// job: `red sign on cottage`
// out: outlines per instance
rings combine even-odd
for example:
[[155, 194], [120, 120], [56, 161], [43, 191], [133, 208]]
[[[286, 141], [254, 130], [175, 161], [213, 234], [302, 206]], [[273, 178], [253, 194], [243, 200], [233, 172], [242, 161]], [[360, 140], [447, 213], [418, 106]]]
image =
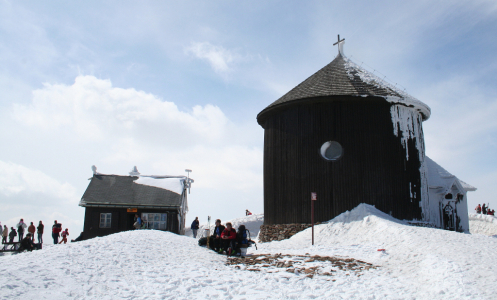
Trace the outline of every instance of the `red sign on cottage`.
[[317, 193], [313, 192], [311, 194], [311, 200], [317, 200]]

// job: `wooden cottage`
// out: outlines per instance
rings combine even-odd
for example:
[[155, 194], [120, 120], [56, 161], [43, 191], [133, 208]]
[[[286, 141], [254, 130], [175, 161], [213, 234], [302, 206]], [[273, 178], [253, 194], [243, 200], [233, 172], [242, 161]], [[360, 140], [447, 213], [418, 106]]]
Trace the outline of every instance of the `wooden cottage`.
[[315, 210], [315, 222], [327, 221], [344, 212], [352, 209], [361, 203], [370, 204], [398, 219], [417, 220], [434, 223], [431, 205], [429, 201], [422, 122], [430, 118], [430, 108], [422, 102], [389, 84], [354, 63], [343, 54], [341, 41], [339, 45], [339, 53], [334, 60], [261, 111], [256, 120], [264, 129], [264, 226], [280, 224], [311, 223], [311, 193], [316, 193]]
[[84, 225], [83, 239], [87, 239], [133, 229], [135, 214], [139, 215], [144, 222], [143, 229], [152, 229], [168, 231], [184, 235], [185, 225], [185, 216], [188, 210], [187, 197], [187, 191], [193, 180], [185, 176], [142, 176], [135, 168], [129, 176], [98, 174], [94, 166], [94, 174], [79, 204], [86, 209]]

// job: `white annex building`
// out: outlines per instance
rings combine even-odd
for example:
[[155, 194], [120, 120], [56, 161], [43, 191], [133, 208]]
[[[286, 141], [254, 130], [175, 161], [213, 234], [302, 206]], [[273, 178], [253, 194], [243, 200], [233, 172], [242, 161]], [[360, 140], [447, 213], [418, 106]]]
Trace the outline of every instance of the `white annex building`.
[[427, 219], [437, 227], [451, 230], [455, 230], [465, 232], [469, 232], [469, 223], [468, 210], [467, 191], [476, 191], [476, 188], [466, 183], [450, 173], [443, 168], [428, 157], [425, 157], [425, 165], [427, 170], [429, 205], [430, 214]]

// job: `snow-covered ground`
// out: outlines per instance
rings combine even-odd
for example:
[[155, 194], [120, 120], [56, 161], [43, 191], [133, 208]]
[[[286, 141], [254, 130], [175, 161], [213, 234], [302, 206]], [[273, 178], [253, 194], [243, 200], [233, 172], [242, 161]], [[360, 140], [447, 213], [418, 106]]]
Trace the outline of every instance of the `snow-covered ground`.
[[482, 234], [497, 237], [497, 217], [489, 215], [477, 214], [469, 214], [470, 233], [475, 234]]
[[0, 257], [0, 299], [65, 299], [69, 298], [118, 299], [124, 298], [141, 299], [339, 299], [347, 298], [362, 299], [496, 299], [495, 283], [497, 279], [497, 239], [489, 236], [457, 233], [442, 230], [409, 226], [382, 213], [371, 206], [362, 204], [355, 209], [315, 228], [315, 245], [311, 246], [310, 230], [303, 231], [288, 240], [258, 244], [259, 250], [248, 248], [251, 254], [278, 253], [300, 255], [340, 256], [354, 258], [379, 267], [363, 271], [361, 277], [345, 271], [334, 272], [332, 276], [316, 276], [309, 278], [301, 273], [277, 272], [240, 270], [226, 264], [226, 257], [198, 246], [196, 240], [190, 237], [152, 230], [131, 231], [66, 245], [44, 245], [44, 250]]

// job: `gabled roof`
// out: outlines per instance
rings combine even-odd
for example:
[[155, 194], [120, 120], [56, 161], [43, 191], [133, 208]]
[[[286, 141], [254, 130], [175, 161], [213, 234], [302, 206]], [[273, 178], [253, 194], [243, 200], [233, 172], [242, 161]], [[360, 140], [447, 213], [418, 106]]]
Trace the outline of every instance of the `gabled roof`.
[[341, 52], [331, 63], [330, 63], [305, 80], [287, 93], [260, 112], [257, 118], [274, 108], [291, 102], [297, 100], [320, 97], [339, 96], [357, 96], [362, 97], [375, 96], [384, 97], [388, 102], [399, 103], [410, 106], [419, 111], [422, 115], [424, 120], [428, 119], [431, 113], [430, 108], [422, 102], [393, 86], [357, 65], [347, 58]]
[[427, 169], [428, 181], [429, 188], [432, 189], [437, 190], [437, 193], [441, 193], [444, 194], [448, 193], [454, 184], [458, 185], [466, 191], [476, 191], [476, 188], [466, 183], [459, 179], [454, 175], [450, 173], [442, 167], [426, 156], [425, 161]]
[[182, 194], [184, 193], [184, 182], [187, 178], [182, 176], [172, 177], [122, 176], [114, 175], [94, 174], [89, 185], [84, 194], [80, 202], [79, 206], [118, 206], [139, 207], [148, 206], [170, 208], [180, 208], [183, 200]]

